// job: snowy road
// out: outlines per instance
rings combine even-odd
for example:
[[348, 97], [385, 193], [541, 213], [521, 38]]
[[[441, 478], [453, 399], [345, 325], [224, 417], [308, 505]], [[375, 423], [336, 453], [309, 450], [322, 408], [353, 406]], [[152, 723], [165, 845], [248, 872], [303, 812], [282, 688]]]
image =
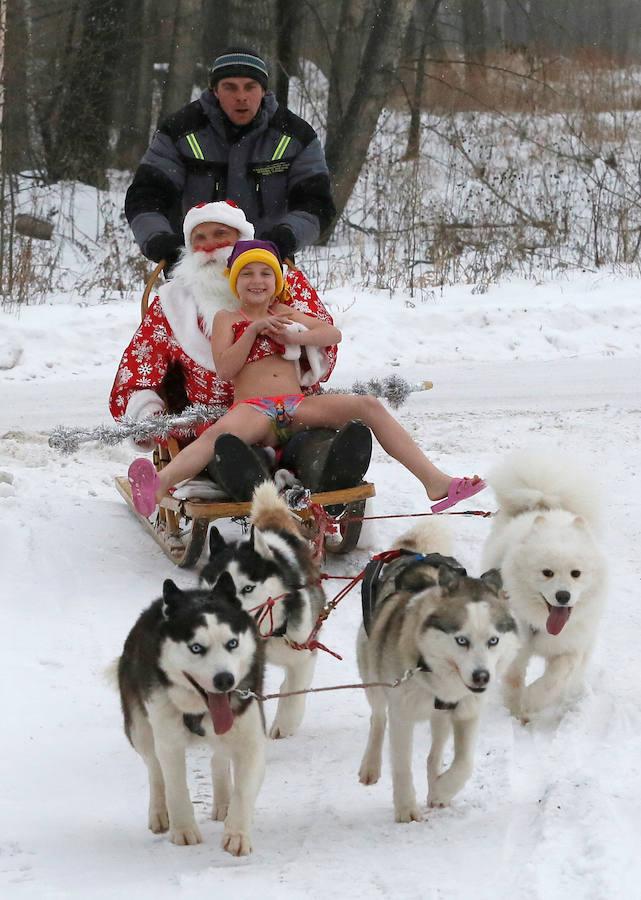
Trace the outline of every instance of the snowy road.
[[[61, 377], [3, 380], [0, 414], [0, 560], [6, 645], [2, 696], [5, 724], [1, 761], [0, 890], [10, 898], [192, 898], [369, 898], [558, 900], [638, 898], [641, 878], [641, 697], [639, 693], [641, 612], [638, 600], [641, 505], [641, 411], [638, 358], [579, 358], [563, 360], [441, 363], [403, 375], [434, 380], [435, 390], [414, 396], [399, 415], [421, 443], [455, 472], [482, 471], [507, 450], [543, 435], [587, 456], [608, 487], [605, 512], [612, 569], [611, 596], [584, 697], [557, 723], [521, 728], [495, 699], [481, 731], [474, 776], [449, 809], [428, 812], [423, 823], [393, 824], [389, 767], [376, 787], [360, 787], [356, 775], [367, 732], [367, 707], [362, 695], [345, 692], [312, 696], [301, 734], [269, 745], [267, 777], [257, 805], [253, 857], [238, 861], [220, 851], [221, 824], [208, 821], [209, 786], [206, 757], [196, 753], [190, 781], [205, 844], [179, 848], [146, 830], [146, 777], [144, 767], [123, 737], [117, 698], [103, 677], [139, 611], [157, 595], [164, 578], [172, 576], [183, 586], [194, 584], [195, 574], [175, 570], [132, 518], [112, 486], [113, 475], [125, 471], [129, 449], [91, 446], [66, 459], [50, 451], [42, 434], [54, 425], [108, 421], [103, 411], [112, 371], [87, 372], [70, 381]], [[349, 595], [329, 620], [323, 640], [345, 659], [320, 658], [315, 684], [325, 685], [355, 680], [354, 641], [360, 614], [358, 595]], [[370, 474], [377, 485], [376, 513], [415, 512], [427, 508], [411, 477], [377, 452]], [[370, 552], [385, 549], [408, 524], [394, 518], [368, 526], [367, 545], [347, 559], [330, 562], [333, 574], [359, 571]], [[456, 555], [476, 572], [487, 521], [452, 519]], [[424, 798], [426, 728], [418, 728], [413, 765], [419, 796]], [[480, 495], [478, 504], [493, 509], [492, 496]], [[270, 671], [268, 687], [277, 687], [276, 672]], [[343, 383], [357, 373], [345, 366]]]

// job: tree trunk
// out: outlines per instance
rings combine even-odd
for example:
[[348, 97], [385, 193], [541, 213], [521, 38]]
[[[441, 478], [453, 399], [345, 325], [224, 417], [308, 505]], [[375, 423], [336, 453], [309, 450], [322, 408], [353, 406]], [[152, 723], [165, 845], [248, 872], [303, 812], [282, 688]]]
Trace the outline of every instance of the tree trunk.
[[267, 63], [270, 73], [270, 89], [274, 90], [276, 85], [277, 33], [277, 0], [227, 0], [229, 20], [229, 46], [242, 46], [255, 51], [261, 55]]
[[161, 116], [169, 115], [190, 102], [193, 88], [196, 63], [200, 49], [201, 31], [202, 0], [176, 0], [175, 15], [168, 76], [164, 87]]
[[[344, 210], [363, 165], [373, 133], [397, 69], [404, 37], [415, 0], [378, 0], [373, 24], [361, 64], [355, 90], [344, 115], [339, 123], [328, 121], [328, 136], [325, 150], [328, 165], [333, 181], [333, 192], [338, 218]], [[334, 226], [323, 236], [326, 241]]]
[[430, 43], [431, 36], [430, 32], [434, 24], [442, 0], [433, 0], [431, 8], [428, 8], [427, 0], [417, 0], [417, 9], [419, 13], [419, 20], [421, 31], [413, 96], [411, 101], [410, 122], [408, 133], [408, 140], [404, 158], [409, 161], [418, 158], [420, 143], [420, 126], [424, 87], [427, 49]]
[[327, 144], [332, 143], [337, 136], [336, 131], [343, 119], [357, 83], [364, 39], [365, 7], [362, 0], [343, 0], [341, 7], [334, 47], [331, 60], [328, 95], [327, 120]]
[[129, 75], [123, 90], [117, 145], [114, 162], [116, 168], [131, 169], [135, 168], [148, 145], [150, 136], [153, 77], [153, 61], [156, 44], [155, 39], [154, 0], [129, 0], [127, 24], [127, 34], [134, 36], [126, 44], [126, 53], [129, 58], [124, 70]]
[[483, 0], [462, 0], [461, 11], [462, 16], [463, 50], [467, 65], [465, 67], [467, 89], [473, 92], [476, 81], [485, 77], [484, 65], [486, 54], [486, 24]]
[[298, 72], [299, 41], [300, 33], [300, 5], [299, 0], [278, 0], [277, 7], [277, 40], [276, 44], [277, 56], [274, 75], [272, 79], [272, 89], [275, 93], [279, 106], [288, 107], [289, 79]]
[[215, 59], [230, 44], [229, 37], [229, 8], [227, 3], [222, 3], [205, 2], [203, 12], [203, 27], [202, 56], [207, 74]]
[[3, 136], [3, 163], [5, 171], [14, 173], [29, 166], [28, 104], [27, 100], [28, 90], [26, 64], [28, 53], [28, 41], [24, 10], [22, 0], [3, 0], [6, 34], [4, 52], [4, 69], [0, 91], [4, 91], [4, 112], [2, 128]]
[[43, 140], [46, 144], [47, 166], [50, 180], [79, 180], [99, 188], [106, 186], [106, 170], [110, 164], [110, 130], [113, 102], [113, 76], [123, 36], [124, 0], [84, 0], [83, 5], [74, 7], [82, 16], [82, 26], [78, 37], [75, 32], [75, 15], [72, 15], [68, 37], [70, 48], [67, 67], [63, 66], [60, 89], [60, 102], [56, 95], [52, 99], [53, 107], [51, 120], [43, 124]]

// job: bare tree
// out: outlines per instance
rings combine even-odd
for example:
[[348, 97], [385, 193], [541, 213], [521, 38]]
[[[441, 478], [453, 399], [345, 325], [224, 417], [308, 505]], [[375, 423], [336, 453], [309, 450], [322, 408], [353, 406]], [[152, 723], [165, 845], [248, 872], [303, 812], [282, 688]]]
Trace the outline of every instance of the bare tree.
[[362, 0], [342, 0], [335, 41], [331, 59], [329, 81], [327, 115], [328, 125], [328, 141], [330, 136], [331, 123], [338, 123], [342, 121], [353, 93], [358, 77], [365, 37], [366, 15], [367, 4]]
[[228, 36], [229, 45], [245, 46], [254, 49], [264, 57], [272, 67], [273, 75], [273, 63], [277, 57], [277, 44], [278, 0], [227, 0], [229, 29]]
[[168, 77], [164, 87], [162, 106], [162, 115], [168, 115], [190, 101], [195, 78], [196, 63], [201, 47], [201, 20], [203, 0], [176, 0]]
[[472, 89], [475, 81], [483, 77], [484, 71], [483, 66], [486, 55], [486, 27], [485, 10], [483, 0], [461, 0], [462, 35], [463, 39], [463, 50], [465, 59], [468, 64], [465, 68], [467, 85], [468, 89]]
[[113, 108], [114, 82], [113, 75], [121, 51], [124, 16], [124, 0], [74, 0], [70, 9], [69, 27], [62, 48], [63, 58], [59, 67], [58, 89], [51, 92], [38, 118], [41, 126], [47, 176], [50, 181], [65, 179], [80, 180], [98, 187], [104, 187], [106, 170], [110, 162], [110, 130]]
[[344, 114], [338, 121], [327, 120], [326, 158], [334, 186], [334, 198], [338, 216], [344, 210], [358, 177], [380, 114], [390, 89], [394, 82], [406, 30], [414, 4], [414, 0], [377, 0], [373, 21], [361, 62], [355, 88]]
[[412, 160], [418, 157], [420, 142], [420, 123], [423, 100], [427, 51], [430, 43], [437, 14], [442, 0], [434, 0], [430, 3], [426, 0], [417, 0], [416, 6], [417, 18], [417, 25], [419, 32], [419, 45], [416, 66], [416, 71], [413, 95], [410, 104], [410, 121], [407, 146], [404, 156], [405, 160]]
[[148, 144], [150, 132], [152, 109], [153, 61], [157, 42], [157, 32], [154, 13], [155, 0], [128, 0], [127, 4], [125, 36], [120, 74], [120, 89], [116, 109], [117, 117], [114, 123], [118, 134], [113, 164], [118, 168], [131, 169], [137, 165]]
[[275, 73], [275, 77], [272, 81], [279, 105], [284, 107], [288, 106], [289, 78], [297, 73], [301, 27], [300, 4], [299, 0], [277, 0], [277, 31]]

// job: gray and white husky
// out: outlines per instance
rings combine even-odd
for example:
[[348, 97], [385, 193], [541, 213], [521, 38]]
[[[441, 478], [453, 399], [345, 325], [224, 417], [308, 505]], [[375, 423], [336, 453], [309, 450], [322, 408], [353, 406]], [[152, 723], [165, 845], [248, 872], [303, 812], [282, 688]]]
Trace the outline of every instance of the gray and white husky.
[[[233, 578], [237, 597], [244, 609], [256, 617], [260, 634], [265, 638], [267, 661], [283, 667], [286, 674], [281, 686], [282, 693], [305, 690], [311, 686], [317, 657], [317, 651], [294, 649], [293, 644], [305, 644], [324, 604], [324, 598], [318, 566], [313, 560], [309, 542], [302, 537], [298, 524], [273, 482], [263, 482], [254, 492], [250, 517], [252, 525], [249, 537], [228, 544], [214, 527], [210, 533], [210, 559], [201, 572], [201, 577], [206, 584], [215, 585], [225, 571]], [[274, 720], [269, 732], [271, 738], [281, 738], [292, 735], [301, 724], [305, 707], [305, 695], [280, 698]]]
[[[595, 642], [606, 591], [606, 566], [598, 538], [599, 504], [593, 478], [576, 460], [554, 449], [539, 447], [516, 451], [499, 464], [488, 479], [499, 501], [500, 509], [484, 548], [483, 565], [499, 567], [511, 607], [520, 627], [523, 645], [506, 675], [505, 686], [506, 702], [512, 713], [524, 721], [567, 698], [581, 686], [585, 666]], [[531, 656], [541, 656], [545, 661], [544, 674], [526, 686], [526, 672]]]
[[242, 698], [235, 689], [261, 693], [264, 666], [263, 649], [252, 618], [241, 609], [231, 578], [225, 574], [213, 590], [181, 590], [170, 580], [164, 581], [163, 594], [142, 613], [127, 638], [118, 665], [118, 678], [126, 735], [147, 765], [150, 789], [148, 828], [155, 833], [170, 830], [170, 840], [179, 845], [196, 844], [202, 841], [187, 787], [185, 752], [188, 745], [202, 739], [215, 748], [212, 760], [213, 800], [212, 819], [224, 821], [223, 848], [235, 856], [251, 853], [250, 829], [256, 798], [264, 776], [266, 739], [262, 710], [254, 698]]
[[[509, 611], [497, 571], [490, 571], [478, 578], [470, 578], [455, 560], [430, 552], [430, 522], [410, 532], [398, 545], [408, 551], [383, 567], [381, 579], [363, 589], [364, 623], [360, 630], [357, 645], [358, 665], [363, 682], [394, 682], [408, 672], [415, 673], [396, 687], [373, 687], [365, 689], [371, 708], [370, 731], [359, 773], [360, 782], [369, 786], [380, 778], [382, 749], [387, 717], [389, 721], [394, 810], [397, 823], [422, 819], [416, 798], [411, 769], [413, 731], [416, 721], [430, 719], [432, 742], [427, 761], [428, 806], [445, 806], [460, 791], [472, 773], [474, 747], [486, 692], [518, 647], [516, 624]], [[454, 758], [449, 768], [441, 772], [444, 747], [452, 730], [454, 735]]]

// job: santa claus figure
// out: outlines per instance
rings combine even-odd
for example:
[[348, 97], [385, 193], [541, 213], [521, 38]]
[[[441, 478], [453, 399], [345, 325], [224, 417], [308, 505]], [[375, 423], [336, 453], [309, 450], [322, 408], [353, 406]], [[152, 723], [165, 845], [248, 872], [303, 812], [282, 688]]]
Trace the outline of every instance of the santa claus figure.
[[[210, 342], [213, 317], [220, 308], [235, 308], [235, 300], [224, 272], [231, 249], [238, 239], [251, 240], [255, 231], [241, 210], [231, 201], [198, 204], [188, 212], [184, 220], [185, 249], [170, 278], [156, 293], [142, 321], [122, 357], [110, 395], [110, 412], [116, 420], [125, 415], [140, 419], [168, 410], [174, 412], [189, 404], [202, 403], [227, 407], [233, 402], [233, 387], [216, 376]], [[302, 272], [290, 268], [286, 277], [289, 298], [286, 302], [305, 313], [332, 323], [330, 315]], [[337, 347], [326, 348], [326, 364], [309, 379], [305, 392], [318, 392], [320, 381], [326, 381], [335, 365]], [[305, 370], [305, 359], [300, 363]]]
[[[139, 420], [165, 411], [176, 412], [191, 404], [201, 403], [228, 408], [233, 402], [233, 386], [216, 376], [211, 347], [211, 329], [215, 313], [222, 308], [237, 308], [224, 270], [235, 241], [253, 239], [254, 229], [240, 208], [230, 201], [197, 204], [184, 218], [185, 251], [173, 269], [171, 278], [159, 288], [120, 362], [110, 397], [110, 412], [116, 420], [126, 415]], [[358, 484], [367, 470], [371, 453], [371, 434], [363, 423], [352, 422], [336, 432], [321, 428], [299, 433], [285, 446], [280, 464], [292, 470], [312, 490], [331, 490]], [[229, 451], [226, 456], [220, 450], [208, 468], [215, 481], [235, 500], [250, 500], [255, 484], [270, 476], [264, 456], [228, 434]], [[287, 272], [285, 301], [302, 312], [332, 323], [331, 317], [302, 272], [292, 268]], [[337, 346], [330, 346], [318, 358], [300, 347], [301, 384], [305, 393], [315, 393], [331, 373], [336, 361]], [[153, 450], [153, 441], [142, 449]], [[177, 434], [179, 442], [184, 443], [185, 437]], [[195, 431], [208, 427], [204, 423]]]

